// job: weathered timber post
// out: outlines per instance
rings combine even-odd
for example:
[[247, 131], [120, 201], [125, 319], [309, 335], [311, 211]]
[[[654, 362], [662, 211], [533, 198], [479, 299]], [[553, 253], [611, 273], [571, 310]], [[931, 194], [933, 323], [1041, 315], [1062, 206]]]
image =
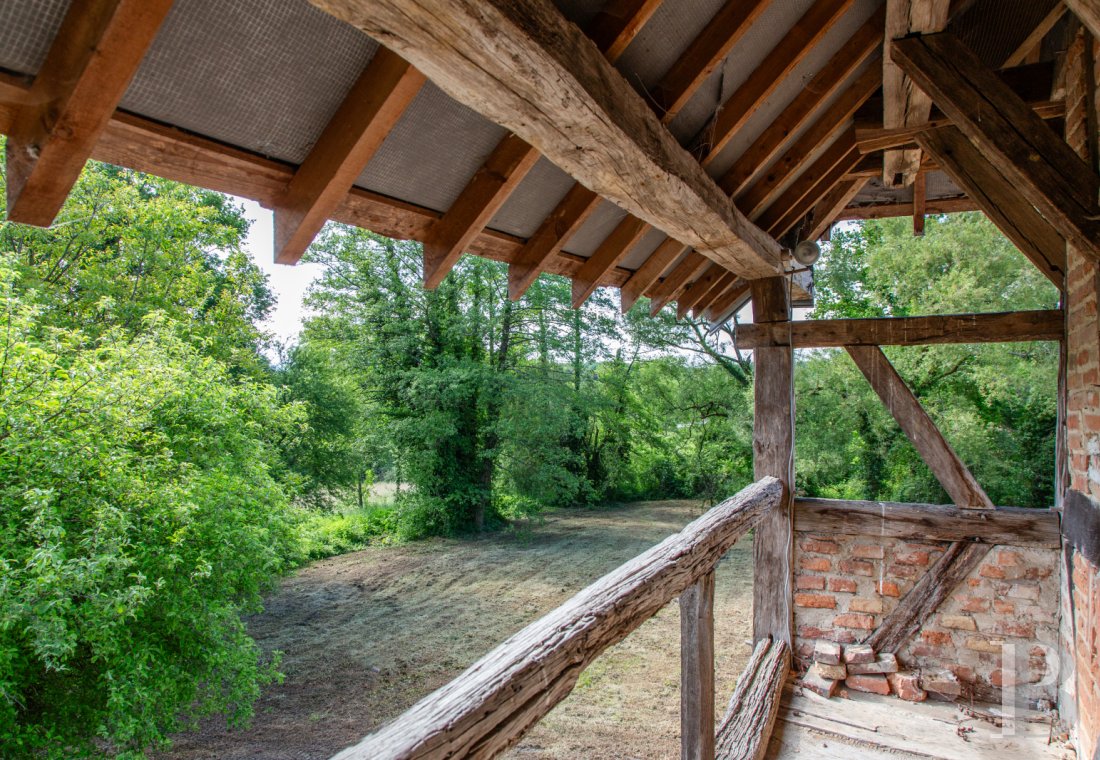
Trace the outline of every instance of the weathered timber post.
[[[753, 543], [754, 556], [753, 623], [754, 642], [769, 637], [792, 645], [792, 562], [793, 546], [792, 505], [794, 466], [793, 350], [788, 339], [785, 345], [756, 348], [754, 352], [755, 405], [753, 442], [755, 479], [773, 475], [784, 483], [785, 491], [781, 505], [769, 513], [755, 529]], [[779, 276], [752, 281], [753, 320], [758, 323], [790, 323], [789, 295], [785, 278]]]
[[715, 698], [714, 663], [714, 606], [715, 572], [711, 570], [683, 592], [680, 597], [681, 639], [681, 760], [715, 760], [715, 729], [714, 720]]

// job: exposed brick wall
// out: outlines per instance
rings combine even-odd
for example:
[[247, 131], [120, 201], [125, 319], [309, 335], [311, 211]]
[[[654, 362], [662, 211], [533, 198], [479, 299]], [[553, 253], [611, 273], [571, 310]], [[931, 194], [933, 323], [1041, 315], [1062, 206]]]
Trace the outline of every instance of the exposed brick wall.
[[[1097, 317], [1100, 276], [1097, 265], [1070, 245], [1067, 252], [1066, 414], [1066, 448], [1070, 487], [1100, 501], [1100, 324]], [[1094, 758], [1100, 750], [1100, 670], [1097, 641], [1100, 636], [1100, 583], [1097, 568], [1079, 555], [1074, 555], [1072, 567], [1072, 586], [1073, 620], [1066, 633], [1073, 639], [1063, 644], [1074, 656], [1079, 757]], [[1088, 118], [1090, 109], [1095, 114], [1096, 97], [1089, 97], [1089, 81], [1096, 82], [1095, 62], [1100, 60], [1100, 49], [1081, 33], [1068, 52], [1066, 64], [1066, 140], [1084, 157], [1095, 165], [1096, 157], [1090, 155], [1090, 131], [1097, 122]], [[1094, 76], [1087, 76], [1086, 44], [1093, 45]]]
[[[959, 680], [964, 694], [985, 700], [999, 700], [1004, 679], [1001, 644], [1014, 645], [1017, 697], [1033, 704], [1039, 700], [1056, 701], [1056, 681], [1046, 678], [1049, 657], [1057, 658], [1058, 628], [1058, 551], [998, 546], [897, 655], [900, 663], [908, 669], [923, 671], [951, 670]], [[943, 542], [916, 543], [865, 536], [823, 536], [796, 532], [795, 619], [797, 657], [807, 664], [816, 639], [827, 639], [845, 644], [864, 640], [941, 555], [947, 545]]]

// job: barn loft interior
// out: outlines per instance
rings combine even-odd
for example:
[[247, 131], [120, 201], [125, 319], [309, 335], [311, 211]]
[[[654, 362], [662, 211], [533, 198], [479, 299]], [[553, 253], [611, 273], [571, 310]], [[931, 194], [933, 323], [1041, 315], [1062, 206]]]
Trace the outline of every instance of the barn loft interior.
[[[492, 757], [508, 749], [572, 690], [583, 668], [676, 598], [680, 613], [682, 758], [1061, 757], [1048, 717], [1055, 709], [1080, 758], [1100, 758], [1100, 236], [1097, 82], [1100, 75], [1100, 0], [181, 0], [3, 0], [0, 4], [0, 132], [6, 135], [7, 214], [15, 222], [48, 227], [90, 158], [257, 201], [274, 211], [276, 261], [292, 266], [329, 219], [424, 244], [424, 287], [435, 288], [464, 253], [507, 263], [509, 295], [518, 299], [542, 272], [570, 278], [574, 307], [603, 287], [618, 288], [624, 312], [645, 296], [655, 312], [670, 305], [719, 325], [751, 303], [752, 323], [739, 326], [735, 340], [755, 358], [754, 484], [516, 634], [456, 679], [338, 756], [342, 758]], [[813, 303], [815, 243], [844, 221], [907, 216], [920, 236], [926, 216], [978, 209], [1063, 293], [1058, 311], [839, 320], [793, 320], [794, 308]], [[880, 346], [1047, 340], [1061, 345], [1058, 435], [1050, 510], [994, 505], [887, 359]], [[799, 498], [793, 489], [793, 350], [845, 348], [953, 501], [947, 506]], [[755, 651], [732, 696], [714, 693], [714, 567], [728, 548], [753, 531]], [[968, 735], [942, 716], [963, 709], [994, 717], [984, 734]]]

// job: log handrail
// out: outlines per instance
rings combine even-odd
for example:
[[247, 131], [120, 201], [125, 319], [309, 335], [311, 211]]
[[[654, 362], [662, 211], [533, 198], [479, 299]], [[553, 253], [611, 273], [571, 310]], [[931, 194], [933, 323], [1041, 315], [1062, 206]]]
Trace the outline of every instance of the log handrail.
[[561, 606], [521, 630], [457, 677], [358, 743], [337, 754], [332, 760], [375, 760], [419, 758], [491, 758], [516, 743], [540, 719], [571, 692], [581, 672], [603, 651], [620, 641], [711, 570], [735, 542], [781, 502], [784, 488], [779, 480], [768, 477], [754, 483], [712, 509], [667, 539], [593, 583]]

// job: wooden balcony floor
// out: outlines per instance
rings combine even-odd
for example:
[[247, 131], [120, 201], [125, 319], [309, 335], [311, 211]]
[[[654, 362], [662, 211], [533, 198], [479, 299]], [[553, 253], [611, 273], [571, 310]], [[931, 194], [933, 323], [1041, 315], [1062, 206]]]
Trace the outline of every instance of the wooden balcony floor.
[[1019, 711], [1014, 736], [1000, 736], [1002, 730], [980, 715], [991, 715], [998, 706], [976, 705], [973, 709], [943, 702], [907, 703], [894, 698], [850, 692], [850, 698], [827, 699], [788, 685], [768, 750], [766, 760], [909, 760], [1040, 760], [1074, 758], [1074, 753], [1058, 742], [1047, 743], [1051, 732], [1050, 717], [1043, 713]]

